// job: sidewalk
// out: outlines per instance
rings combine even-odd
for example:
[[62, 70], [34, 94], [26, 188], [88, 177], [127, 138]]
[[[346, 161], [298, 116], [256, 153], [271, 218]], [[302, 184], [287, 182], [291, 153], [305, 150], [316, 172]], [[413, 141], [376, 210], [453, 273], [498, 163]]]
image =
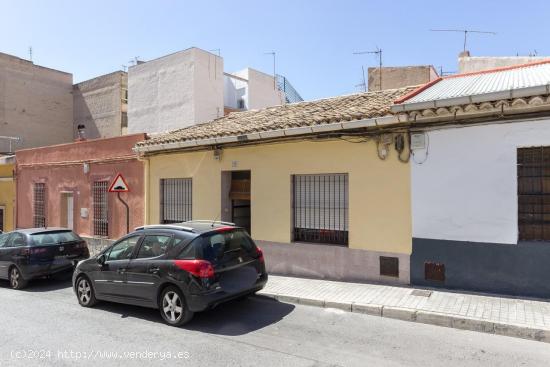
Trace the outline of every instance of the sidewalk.
[[342, 309], [346, 311], [443, 326], [535, 340], [550, 343], [550, 302], [479, 294], [460, 293], [456, 292], [370, 284], [363, 284], [296, 278], [271, 275], [266, 288], [258, 294], [286, 302], [322, 307]]

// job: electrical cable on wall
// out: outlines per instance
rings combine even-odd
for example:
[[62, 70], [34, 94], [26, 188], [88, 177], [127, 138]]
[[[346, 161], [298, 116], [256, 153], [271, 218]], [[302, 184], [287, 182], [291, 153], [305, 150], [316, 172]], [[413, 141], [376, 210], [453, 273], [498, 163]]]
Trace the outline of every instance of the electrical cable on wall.
[[[408, 163], [410, 159], [411, 155], [410, 142], [411, 144], [410, 132], [408, 132], [404, 134], [398, 134], [395, 138], [395, 143], [394, 145], [395, 149], [398, 153], [398, 158], [400, 162], [404, 163]], [[408, 154], [406, 158], [402, 158], [402, 154], [406, 149]], [[408, 136], [407, 137], [407, 143], [405, 143], [405, 139], [404, 135]]]

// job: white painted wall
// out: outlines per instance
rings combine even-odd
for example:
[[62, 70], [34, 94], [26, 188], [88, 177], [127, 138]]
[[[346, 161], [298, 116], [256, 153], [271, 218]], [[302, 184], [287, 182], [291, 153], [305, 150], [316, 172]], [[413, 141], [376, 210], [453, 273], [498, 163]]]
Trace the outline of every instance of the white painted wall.
[[247, 82], [226, 76], [224, 102], [226, 107], [237, 108], [238, 104], [238, 99], [243, 98], [246, 110], [257, 109], [284, 104], [285, 101], [283, 93], [274, 87], [273, 76], [251, 68], [247, 68], [231, 74], [243, 79], [247, 79]]
[[[428, 132], [428, 157], [422, 165], [411, 161], [412, 209], [413, 237], [422, 238], [515, 244], [518, 237], [517, 212], [517, 147], [550, 146], [550, 119], [447, 129]], [[417, 151], [415, 161], [423, 161], [426, 151]]]
[[162, 132], [182, 128], [196, 123], [210, 120], [223, 115], [223, 59], [215, 55], [197, 48], [192, 48], [137, 65], [129, 68], [128, 77], [128, 133], [145, 132], [149, 133]]

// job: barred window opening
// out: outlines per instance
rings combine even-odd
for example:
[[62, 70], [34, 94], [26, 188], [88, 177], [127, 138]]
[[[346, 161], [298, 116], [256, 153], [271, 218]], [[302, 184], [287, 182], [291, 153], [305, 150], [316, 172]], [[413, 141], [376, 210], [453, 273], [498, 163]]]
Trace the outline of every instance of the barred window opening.
[[293, 240], [298, 241], [341, 245], [348, 246], [348, 174], [314, 174], [310, 175], [293, 175], [293, 214], [294, 218], [293, 235]]
[[93, 209], [93, 232], [94, 236], [103, 237], [108, 237], [108, 181], [97, 181], [93, 183], [92, 191], [93, 199], [92, 205]]
[[45, 183], [35, 183], [33, 190], [33, 225], [35, 228], [46, 227], [46, 188]]
[[531, 147], [529, 148], [517, 148], [517, 155], [518, 195], [518, 222], [519, 240], [524, 241], [550, 241], [550, 147]]
[[192, 220], [192, 178], [168, 178], [160, 180], [160, 219], [163, 224], [177, 223]]

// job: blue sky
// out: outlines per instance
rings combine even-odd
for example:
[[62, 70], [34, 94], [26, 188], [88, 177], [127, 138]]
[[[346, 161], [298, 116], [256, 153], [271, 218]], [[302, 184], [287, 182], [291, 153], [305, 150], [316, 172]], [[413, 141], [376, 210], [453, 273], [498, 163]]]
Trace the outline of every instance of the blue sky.
[[550, 15], [550, 1], [472, 1], [468, 0], [454, 1], [323, 1], [279, 0], [275, 1], [141, 0], [130, 1], [102, 0], [77, 1], [46, 0], [0, 0], [0, 52], [28, 58], [28, 49], [32, 44], [35, 63], [73, 73], [76, 82], [119, 69], [136, 55], [145, 60], [193, 46], [208, 50], [220, 48], [227, 72], [250, 66], [270, 73], [272, 69], [271, 57], [263, 52], [277, 51], [277, 71], [287, 77], [306, 100], [356, 92], [361, 81], [361, 65], [376, 66], [376, 57], [371, 55], [353, 56], [352, 52], [382, 48], [385, 66], [431, 64], [446, 71], [456, 71], [457, 54], [462, 50], [462, 34], [428, 32], [433, 28], [465, 28], [496, 31], [497, 36], [473, 35], [469, 38], [469, 48], [473, 55], [486, 56], [525, 55], [536, 50], [539, 55], [550, 55], [548, 19]]

